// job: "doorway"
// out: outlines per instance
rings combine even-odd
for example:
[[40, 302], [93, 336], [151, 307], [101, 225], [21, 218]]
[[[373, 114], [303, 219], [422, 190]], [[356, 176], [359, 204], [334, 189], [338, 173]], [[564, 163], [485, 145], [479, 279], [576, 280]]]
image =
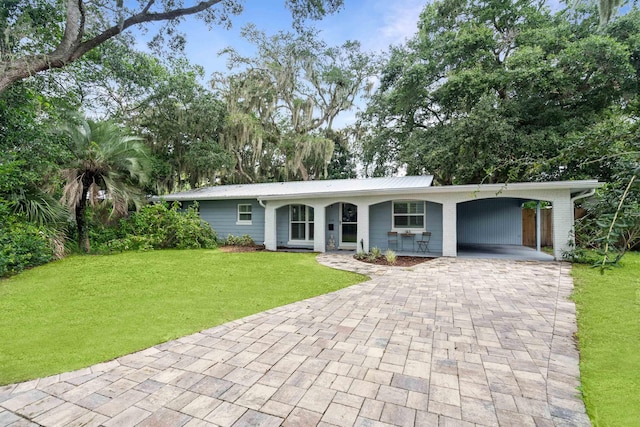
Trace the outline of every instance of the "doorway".
[[356, 249], [357, 245], [357, 206], [349, 203], [342, 203], [340, 209], [340, 222], [339, 245], [341, 249]]

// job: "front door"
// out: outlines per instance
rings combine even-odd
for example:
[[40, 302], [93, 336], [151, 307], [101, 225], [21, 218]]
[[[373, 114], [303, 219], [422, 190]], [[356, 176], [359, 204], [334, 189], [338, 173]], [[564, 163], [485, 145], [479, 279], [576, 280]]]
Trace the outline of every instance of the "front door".
[[340, 236], [339, 247], [345, 249], [355, 249], [357, 246], [357, 206], [349, 203], [342, 203], [341, 206]]

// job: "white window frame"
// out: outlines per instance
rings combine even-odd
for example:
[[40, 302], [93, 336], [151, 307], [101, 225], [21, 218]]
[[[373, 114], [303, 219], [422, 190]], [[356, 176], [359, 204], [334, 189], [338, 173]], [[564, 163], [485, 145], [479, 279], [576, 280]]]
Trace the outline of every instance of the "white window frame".
[[[236, 225], [252, 225], [252, 215], [253, 205], [249, 203], [243, 203], [237, 205], [237, 218]], [[241, 212], [241, 207], [246, 207], [248, 206], [250, 208], [248, 212]], [[249, 220], [245, 219], [241, 219], [241, 215], [248, 215], [246, 214], [250, 215], [251, 220], [250, 218]]]
[[[312, 206], [301, 204], [290, 204], [289, 207], [289, 239], [288, 244], [293, 245], [308, 244], [312, 244], [314, 241], [314, 239], [309, 239], [309, 232], [311, 228], [315, 226], [315, 214], [314, 216], [314, 220], [310, 220], [309, 212], [313, 210]], [[291, 227], [294, 223], [298, 224], [302, 223], [305, 224], [305, 239], [293, 239], [292, 236], [292, 227]], [[294, 206], [299, 206], [304, 208], [305, 212], [304, 221], [293, 221], [292, 210]], [[315, 228], [314, 230], [314, 238], [315, 236]]]
[[[396, 200], [391, 202], [391, 231], [394, 231], [403, 233], [408, 230], [412, 233], [416, 234], [421, 232], [426, 231], [427, 213], [427, 207], [425, 201], [413, 200]], [[422, 215], [423, 219], [423, 227], [417, 227], [407, 226], [397, 227], [395, 225], [395, 218], [399, 216], [419, 216]], [[414, 214], [408, 213], [404, 214], [396, 214], [394, 208], [396, 204], [402, 204], [400, 203], [409, 204], [413, 203], [417, 204], [422, 203], [423, 205], [423, 214]], [[411, 211], [408, 208], [407, 211]]]

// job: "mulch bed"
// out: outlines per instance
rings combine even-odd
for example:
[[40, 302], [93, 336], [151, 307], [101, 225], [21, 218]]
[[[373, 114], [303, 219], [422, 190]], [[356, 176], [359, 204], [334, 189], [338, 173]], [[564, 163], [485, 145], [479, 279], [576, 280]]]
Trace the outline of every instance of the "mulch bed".
[[436, 258], [426, 257], [404, 256], [397, 256], [395, 264], [389, 264], [384, 257], [379, 258], [374, 261], [364, 260], [357, 260], [362, 262], [372, 264], [389, 266], [398, 267], [407, 267], [414, 266], [421, 263], [431, 260]]
[[221, 246], [219, 247], [220, 251], [225, 252], [247, 252], [262, 251], [266, 249], [263, 245], [245, 246], [238, 246], [231, 245], [227, 246]]

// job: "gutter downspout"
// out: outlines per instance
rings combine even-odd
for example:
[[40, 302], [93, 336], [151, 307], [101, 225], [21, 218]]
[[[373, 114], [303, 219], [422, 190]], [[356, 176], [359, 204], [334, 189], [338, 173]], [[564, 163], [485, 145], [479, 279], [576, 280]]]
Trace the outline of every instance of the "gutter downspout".
[[572, 204], [577, 200], [592, 196], [595, 194], [596, 190], [597, 189], [590, 189], [592, 190], [584, 191], [573, 197], [571, 199]]
[[[259, 198], [257, 198], [257, 200], [260, 206], [266, 211], [266, 206], [265, 201]], [[265, 241], [263, 241], [263, 245], [265, 246], [266, 249], [266, 228], [267, 224], [266, 221], [266, 217], [265, 219]]]

